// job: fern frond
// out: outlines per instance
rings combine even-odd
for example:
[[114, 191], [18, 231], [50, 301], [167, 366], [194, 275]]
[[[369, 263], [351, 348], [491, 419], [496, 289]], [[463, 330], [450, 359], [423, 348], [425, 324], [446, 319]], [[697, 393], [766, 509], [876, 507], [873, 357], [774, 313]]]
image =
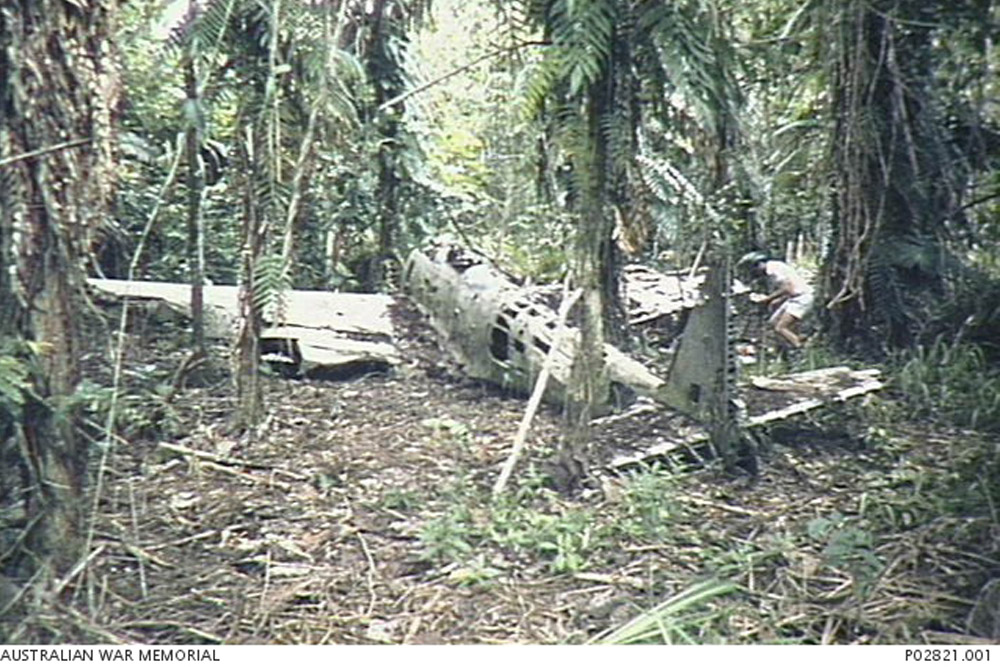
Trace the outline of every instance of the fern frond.
[[901, 286], [895, 271], [895, 258], [888, 253], [873, 249], [868, 258], [865, 272], [866, 292], [871, 302], [867, 305], [893, 330], [908, 319], [901, 296]]
[[26, 395], [31, 391], [30, 372], [26, 363], [21, 359], [8, 355], [0, 355], [0, 414], [6, 413], [9, 417], [15, 420], [20, 418], [21, 410], [25, 402]]
[[634, 135], [634, 123], [629, 110], [625, 105], [621, 105], [600, 119], [601, 129], [604, 136], [607, 150], [609, 165], [614, 173], [626, 173], [632, 165], [636, 147]]
[[188, 12], [177, 27], [173, 29], [167, 41], [168, 47], [178, 50], [184, 50], [194, 46], [198, 50], [204, 49], [216, 53], [227, 38], [227, 33], [231, 28], [231, 22], [234, 16], [245, 8], [246, 0], [211, 0], [203, 4], [196, 4]]
[[678, 90], [703, 124], [714, 132], [718, 132], [735, 116], [734, 105], [739, 99], [739, 94], [728, 65], [730, 47], [726, 41], [717, 37], [711, 16], [704, 12], [698, 12], [693, 4], [644, 2], [636, 21], [639, 42], [650, 40], [658, 49], [660, 63], [671, 86]]
[[654, 160], [641, 154], [636, 158], [641, 168], [640, 173], [644, 183], [653, 193], [660, 193], [661, 202], [671, 201], [668, 192], [672, 192], [676, 197], [676, 201], [685, 201], [705, 210], [709, 215], [718, 218], [718, 214], [712, 207], [703, 193], [678, 169], [667, 160]]
[[289, 263], [285, 261], [280, 254], [262, 256], [255, 265], [254, 288], [252, 297], [254, 308], [263, 315], [265, 319], [277, 325], [284, 321], [287, 307], [287, 297], [292, 288], [292, 274]]
[[544, 53], [544, 57], [540, 62], [528, 66], [523, 73], [520, 86], [524, 103], [524, 113], [527, 118], [534, 118], [540, 115], [545, 106], [545, 102], [549, 99], [560, 80], [564, 67], [561, 51], [555, 47], [549, 47]]
[[605, 71], [612, 52], [615, 28], [615, 9], [613, 0], [555, 0], [549, 15], [553, 42], [562, 51], [563, 75], [569, 82], [569, 94], [574, 97], [599, 80]]

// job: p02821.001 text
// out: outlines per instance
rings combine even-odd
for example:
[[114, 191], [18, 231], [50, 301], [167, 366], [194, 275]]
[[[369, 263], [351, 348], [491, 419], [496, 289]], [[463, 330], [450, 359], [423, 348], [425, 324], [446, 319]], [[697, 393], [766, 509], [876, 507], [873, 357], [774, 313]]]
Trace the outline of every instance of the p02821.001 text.
[[966, 649], [952, 648], [918, 648], [914, 649], [905, 649], [905, 662], [991, 662], [991, 649], [976, 649], [970, 648]]

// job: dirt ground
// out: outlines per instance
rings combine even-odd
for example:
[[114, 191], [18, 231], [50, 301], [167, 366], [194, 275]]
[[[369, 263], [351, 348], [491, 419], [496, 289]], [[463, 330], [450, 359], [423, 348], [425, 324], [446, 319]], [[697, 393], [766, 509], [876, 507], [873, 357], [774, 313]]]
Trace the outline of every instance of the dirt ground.
[[[401, 345], [410, 361], [388, 374], [372, 374], [338, 382], [266, 378], [266, 418], [255, 434], [231, 434], [227, 426], [232, 407], [222, 357], [168, 402], [139, 398], [122, 408], [133, 425], [103, 464], [99, 501], [88, 560], [68, 584], [59, 607], [40, 612], [17, 627], [23, 640], [166, 643], [584, 643], [697, 582], [716, 577], [739, 587], [678, 622], [680, 640], [738, 643], [779, 642], [886, 643], [997, 640], [989, 583], [1000, 578], [1000, 528], [993, 509], [943, 501], [940, 496], [968, 470], [997, 475], [997, 448], [985, 436], [914, 425], [898, 428], [863, 422], [857, 405], [822, 411], [763, 431], [759, 474], [734, 476], [692, 449], [648, 465], [610, 471], [603, 464], [622, 451], [636, 451], [661, 439], [671, 417], [645, 412], [595, 428], [591, 475], [571, 496], [552, 490], [560, 469], [552, 463], [562, 432], [560, 411], [546, 407], [537, 415], [505, 501], [493, 504], [488, 496], [525, 410], [524, 400], [466, 380], [442, 357], [429, 330], [413, 317]], [[135, 334], [125, 381], [147, 387], [170, 377], [185, 353], [165, 341]]]

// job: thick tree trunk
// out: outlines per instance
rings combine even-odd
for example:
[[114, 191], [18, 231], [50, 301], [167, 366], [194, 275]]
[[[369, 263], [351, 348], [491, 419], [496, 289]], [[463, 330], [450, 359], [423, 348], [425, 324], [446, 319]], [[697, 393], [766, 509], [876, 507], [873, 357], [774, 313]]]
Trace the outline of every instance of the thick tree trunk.
[[[59, 572], [77, 558], [83, 491], [86, 485], [86, 444], [78, 436], [70, 400], [78, 381], [83, 257], [107, 209], [111, 184], [111, 112], [117, 92], [108, 52], [114, 1], [12, 0], [0, 6], [0, 158], [7, 162], [0, 172], [0, 338], [30, 343], [12, 348], [22, 361], [34, 356], [31, 396], [24, 396], [24, 408], [9, 437], [15, 438], [26, 483], [21, 492], [26, 499], [30, 530], [21, 553], [7, 563], [18, 577], [40, 567]], [[3, 466], [10, 465], [10, 450], [5, 445]], [[31, 152], [41, 152], [37, 157], [17, 158]]]
[[607, 138], [603, 126], [614, 99], [609, 73], [590, 86], [587, 102], [585, 150], [575, 166], [582, 183], [583, 199], [576, 235], [576, 245], [573, 260], [575, 286], [582, 290], [579, 315], [580, 341], [573, 362], [566, 407], [567, 432], [556, 462], [570, 487], [576, 486], [579, 478], [585, 476], [589, 467], [590, 422], [597, 407], [608, 402], [610, 387], [607, 365], [603, 354], [606, 340], [613, 330], [613, 315], [617, 285], [617, 276], [611, 260], [614, 245], [612, 241], [613, 218], [610, 212], [606, 173], [609, 169]]
[[931, 56], [935, 3], [874, 3], [852, 0], [846, 3], [829, 3], [835, 32], [831, 40], [834, 128], [832, 140], [834, 239], [825, 267], [823, 285], [828, 307], [822, 313], [835, 341], [845, 347], [872, 349], [909, 344], [922, 312], [918, 299], [923, 290], [940, 288], [944, 257], [941, 245], [943, 222], [957, 210], [957, 190], [965, 181], [961, 165], [965, 158], [957, 159], [950, 152], [930, 88], [934, 79]]

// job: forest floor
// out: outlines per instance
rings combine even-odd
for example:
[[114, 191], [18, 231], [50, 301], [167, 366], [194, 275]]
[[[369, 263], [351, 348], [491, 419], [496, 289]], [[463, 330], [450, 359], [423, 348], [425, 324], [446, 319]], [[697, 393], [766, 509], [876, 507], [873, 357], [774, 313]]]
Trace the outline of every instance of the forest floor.
[[525, 409], [525, 401], [462, 378], [441, 355], [429, 331], [412, 320], [402, 345], [409, 362], [391, 372], [330, 383], [265, 377], [266, 419], [253, 434], [232, 435], [227, 425], [232, 409], [223, 351], [198, 382], [168, 400], [155, 387], [168, 383], [186, 354], [169, 334], [136, 331], [129, 347], [122, 423], [130, 425], [106, 461], [89, 559], [65, 589], [63, 605], [27, 618], [22, 639], [73, 642], [212, 643], [585, 643], [673, 596], [709, 579], [733, 583], [733, 588], [663, 618], [655, 635], [662, 641], [719, 643], [971, 643], [1000, 639], [1000, 525], [995, 504], [976, 502], [968, 481], [997, 474], [999, 454], [994, 438], [901, 419], [889, 391], [860, 405], [844, 405], [769, 428], [757, 476], [733, 475], [688, 451], [652, 464], [614, 472], [601, 465], [616, 441], [638, 446], [657, 439], [657, 420], [646, 414], [595, 431], [593, 474], [572, 497], [551, 490], [562, 427], [559, 411], [545, 408], [536, 416], [525, 453], [503, 498], [493, 502], [490, 492]]

